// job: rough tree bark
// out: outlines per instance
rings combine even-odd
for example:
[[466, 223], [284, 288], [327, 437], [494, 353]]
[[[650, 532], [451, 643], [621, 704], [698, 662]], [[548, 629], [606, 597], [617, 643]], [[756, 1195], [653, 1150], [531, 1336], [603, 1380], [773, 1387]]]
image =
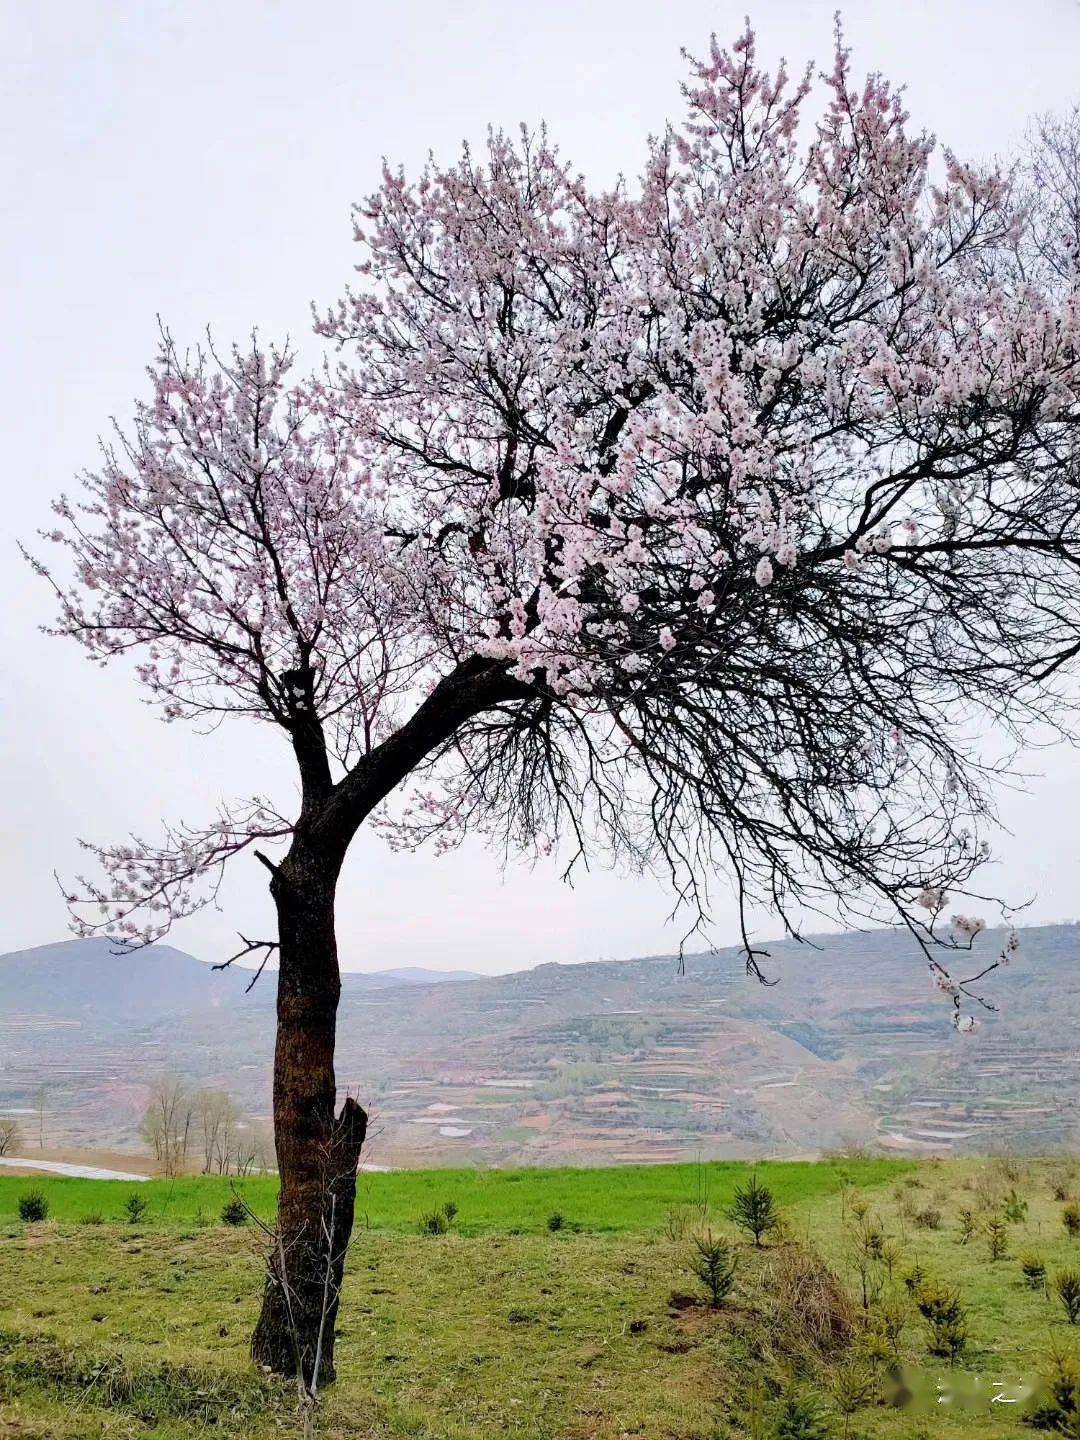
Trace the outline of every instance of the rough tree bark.
[[469, 719], [499, 703], [535, 698], [535, 693], [490, 663], [469, 659], [438, 684], [412, 717], [336, 784], [332, 781], [323, 732], [312, 705], [313, 677], [310, 671], [291, 671], [284, 679], [296, 701], [291, 735], [301, 776], [303, 800], [290, 851], [273, 873], [270, 888], [277, 910], [279, 958], [273, 1097], [275, 1138], [280, 1182], [277, 1246], [270, 1258], [262, 1308], [252, 1342], [252, 1357], [278, 1375], [302, 1375], [306, 1387], [320, 1388], [334, 1379], [334, 1332], [343, 1271], [353, 1225], [356, 1173], [368, 1121], [363, 1108], [349, 1097], [337, 1111], [335, 1060], [337, 1013], [341, 987], [335, 928], [335, 892], [347, 848], [363, 820], [420, 762], [447, 741]]
[[334, 1057], [340, 982], [334, 921], [334, 894], [339, 866], [333, 858], [298, 840], [272, 880], [271, 890], [277, 906], [280, 950], [273, 1093], [275, 1138], [280, 1179], [278, 1226], [281, 1244], [270, 1265], [261, 1314], [253, 1337], [252, 1352], [257, 1362], [280, 1374], [302, 1374], [306, 1384], [324, 1385], [334, 1379], [334, 1334], [344, 1263], [352, 1228], [357, 1166], [366, 1131], [367, 1114], [351, 1097], [337, 1113]]

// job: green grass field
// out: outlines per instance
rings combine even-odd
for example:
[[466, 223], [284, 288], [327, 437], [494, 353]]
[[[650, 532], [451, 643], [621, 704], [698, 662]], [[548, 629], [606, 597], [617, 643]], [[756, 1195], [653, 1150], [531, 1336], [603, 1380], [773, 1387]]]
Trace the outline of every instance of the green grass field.
[[[451, 1199], [459, 1206], [458, 1231], [463, 1234], [544, 1232], [549, 1214], [557, 1210], [594, 1232], [652, 1233], [662, 1229], [671, 1206], [706, 1203], [724, 1207], [748, 1168], [740, 1162], [622, 1167], [615, 1169], [477, 1169], [402, 1171], [360, 1174], [356, 1209], [365, 1227], [382, 1232], [413, 1233], [418, 1216]], [[50, 1217], [58, 1222], [83, 1222], [88, 1215], [122, 1221], [126, 1199], [135, 1189], [148, 1202], [150, 1220], [170, 1227], [216, 1220], [224, 1204], [237, 1192], [258, 1216], [271, 1220], [276, 1202], [276, 1178], [235, 1178], [204, 1176], [140, 1183], [0, 1176], [0, 1224], [18, 1217], [17, 1197], [28, 1189], [40, 1190], [50, 1202]], [[837, 1192], [847, 1175], [858, 1176], [858, 1184], [881, 1185], [911, 1168], [911, 1162], [883, 1159], [848, 1162], [766, 1162], [756, 1168], [784, 1206]]]
[[[1080, 1240], [1066, 1234], [1059, 1192], [1080, 1189], [1080, 1169], [1057, 1163], [852, 1161], [816, 1165], [772, 1164], [757, 1167], [784, 1209], [785, 1233], [759, 1252], [742, 1242], [736, 1291], [720, 1312], [688, 1303], [691, 1237], [705, 1226], [735, 1236], [726, 1210], [747, 1166], [719, 1164], [601, 1170], [400, 1172], [363, 1178], [360, 1207], [364, 1222], [350, 1260], [340, 1322], [339, 1377], [319, 1413], [320, 1435], [381, 1440], [722, 1440], [738, 1435], [773, 1440], [782, 1399], [800, 1389], [822, 1403], [824, 1434], [842, 1440], [999, 1440], [1033, 1434], [1006, 1391], [994, 1402], [991, 1381], [1019, 1384], [1080, 1341], [1055, 1295], [1027, 1285], [1017, 1257], [1037, 1249], [1052, 1281], [1068, 1265], [1080, 1266]], [[151, 1207], [136, 1226], [120, 1220], [128, 1183], [5, 1178], [0, 1181], [0, 1438], [90, 1440], [217, 1435], [250, 1440], [299, 1433], [292, 1397], [253, 1370], [246, 1353], [263, 1269], [257, 1230], [219, 1223], [230, 1182], [205, 1178], [139, 1186]], [[927, 1332], [902, 1278], [917, 1264], [928, 1277], [958, 1287], [967, 1312], [968, 1343], [956, 1367], [928, 1355]], [[894, 1358], [929, 1391], [943, 1379], [956, 1393], [918, 1408], [888, 1407], [886, 1371]], [[871, 1282], [882, 1287], [864, 1316], [853, 1234], [858, 1227], [881, 1229], [884, 1258], [873, 1262]], [[1007, 1224], [1007, 1258], [991, 1261], [983, 1222], [1004, 1212], [1011, 1190], [1026, 1210]], [[460, 1212], [450, 1235], [421, 1236], [416, 1224], [423, 1212], [451, 1199]], [[50, 1220], [27, 1226], [17, 1219], [17, 1196], [39, 1188], [50, 1201]], [[259, 1178], [239, 1187], [256, 1212], [272, 1211], [273, 1185]], [[974, 1211], [978, 1230], [961, 1244], [960, 1210]], [[551, 1233], [547, 1218], [557, 1210], [567, 1223]]]

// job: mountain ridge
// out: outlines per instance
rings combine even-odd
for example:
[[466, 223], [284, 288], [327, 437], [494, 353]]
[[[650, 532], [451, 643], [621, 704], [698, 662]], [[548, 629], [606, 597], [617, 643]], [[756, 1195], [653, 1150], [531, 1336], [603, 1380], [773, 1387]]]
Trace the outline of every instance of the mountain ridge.
[[[37, 1004], [49, 1013], [66, 1013], [56, 1005], [66, 997], [70, 1013], [84, 1013], [93, 1007], [121, 1022], [143, 1021], [189, 1009], [247, 1004], [273, 1004], [273, 983], [254, 987], [248, 996], [247, 987], [258, 971], [235, 964], [221, 969], [169, 944], [131, 947], [108, 937], [88, 937], [58, 941], [0, 955], [0, 1008]], [[395, 967], [372, 972], [343, 971], [343, 987], [348, 990], [454, 983], [479, 977], [472, 971], [439, 972], [416, 967]], [[80, 982], [92, 972], [96, 989], [77, 1003]]]

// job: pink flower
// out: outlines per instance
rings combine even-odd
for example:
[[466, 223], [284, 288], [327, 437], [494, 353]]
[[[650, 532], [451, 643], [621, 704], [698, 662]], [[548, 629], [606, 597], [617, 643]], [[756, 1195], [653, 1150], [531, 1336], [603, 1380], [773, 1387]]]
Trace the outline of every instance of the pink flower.
[[953, 914], [951, 918], [951, 923], [954, 929], [960, 934], [973, 939], [986, 928], [986, 922], [982, 918], [965, 916], [960, 914]]

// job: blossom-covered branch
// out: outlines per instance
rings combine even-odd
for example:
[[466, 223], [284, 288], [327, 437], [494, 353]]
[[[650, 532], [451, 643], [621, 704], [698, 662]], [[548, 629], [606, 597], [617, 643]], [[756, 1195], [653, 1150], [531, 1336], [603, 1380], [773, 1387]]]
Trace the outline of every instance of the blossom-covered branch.
[[[216, 901], [227, 862], [259, 840], [282, 840], [290, 835], [293, 823], [271, 809], [265, 801], [255, 798], [245, 805], [221, 810], [215, 821], [206, 827], [167, 826], [161, 839], [154, 841], [136, 835], [120, 845], [103, 845], [81, 840], [82, 848], [94, 856], [105, 879], [79, 875], [75, 891], [60, 884], [72, 913], [75, 932], [81, 936], [112, 934], [127, 942], [151, 943], [167, 934], [173, 923]], [[255, 850], [265, 864], [273, 868], [272, 862]]]

